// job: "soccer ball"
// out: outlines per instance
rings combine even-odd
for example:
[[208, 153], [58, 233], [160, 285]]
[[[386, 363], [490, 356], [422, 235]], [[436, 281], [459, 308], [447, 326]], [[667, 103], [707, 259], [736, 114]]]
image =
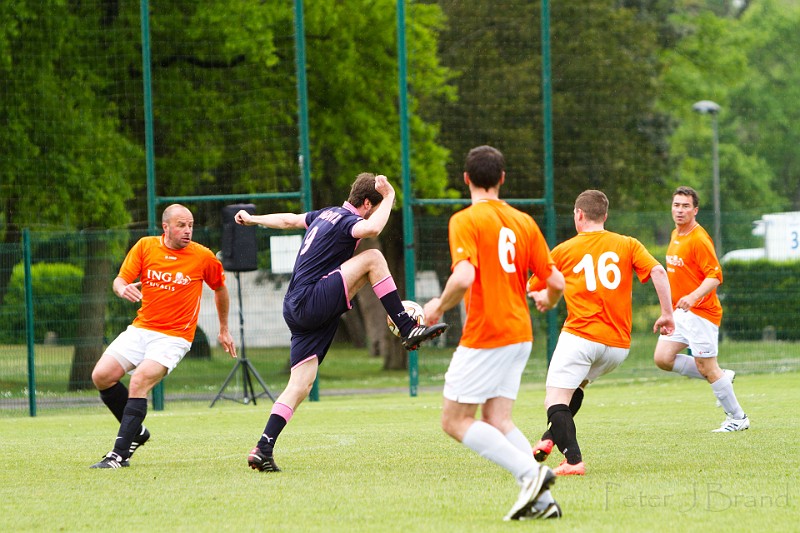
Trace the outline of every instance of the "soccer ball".
[[[404, 306], [407, 313], [412, 320], [416, 320], [417, 324], [424, 324], [424, 319], [423, 308], [417, 302], [409, 300], [403, 300], [402, 303]], [[390, 316], [387, 315], [387, 324], [391, 332], [396, 336], [400, 336], [400, 329], [395, 325]]]

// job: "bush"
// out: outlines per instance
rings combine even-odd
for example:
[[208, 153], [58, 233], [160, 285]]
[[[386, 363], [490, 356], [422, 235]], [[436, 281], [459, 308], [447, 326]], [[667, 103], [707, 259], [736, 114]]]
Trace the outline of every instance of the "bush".
[[719, 289], [724, 311], [722, 324], [723, 334], [734, 340], [761, 340], [766, 327], [773, 328], [776, 340], [800, 340], [800, 329], [796, 320], [800, 314], [800, 262], [774, 262], [766, 260], [749, 262], [731, 261], [723, 265], [724, 283]]
[[[59, 339], [69, 341], [75, 337], [77, 329], [83, 270], [75, 265], [60, 263], [36, 263], [31, 266], [34, 316], [34, 338], [37, 343], [42, 343], [47, 332], [52, 331], [56, 333]], [[4, 304], [12, 311], [6, 318], [7, 330], [0, 333], [4, 342], [23, 344], [26, 342], [26, 322], [24, 276], [24, 267], [21, 263], [14, 266]]]

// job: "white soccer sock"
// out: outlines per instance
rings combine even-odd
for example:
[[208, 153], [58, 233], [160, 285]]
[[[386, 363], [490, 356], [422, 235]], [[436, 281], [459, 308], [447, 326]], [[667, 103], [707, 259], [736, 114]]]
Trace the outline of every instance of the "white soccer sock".
[[532, 447], [529, 441], [521, 431], [518, 427], [516, 427], [509, 432], [505, 436], [508, 441], [518, 449], [524, 453], [528, 454], [532, 454]]
[[705, 379], [703, 375], [699, 371], [693, 357], [683, 354], [677, 354], [674, 363], [672, 371], [691, 378], [700, 379]]
[[720, 379], [711, 384], [712, 390], [726, 413], [733, 418], [738, 419], [744, 418], [745, 414], [738, 401], [734, 392], [732, 383], [730, 379], [727, 375], [723, 375]]
[[526, 454], [518, 449], [496, 428], [487, 423], [477, 420], [466, 430], [462, 443], [483, 457], [497, 464], [511, 473], [518, 481], [525, 477], [530, 477], [536, 474], [538, 470], [538, 465], [533, 458], [531, 453]]

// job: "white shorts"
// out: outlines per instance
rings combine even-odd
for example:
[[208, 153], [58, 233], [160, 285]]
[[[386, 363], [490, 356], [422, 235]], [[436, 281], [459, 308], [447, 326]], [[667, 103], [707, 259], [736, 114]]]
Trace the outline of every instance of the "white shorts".
[[490, 398], [501, 397], [516, 400], [520, 385], [522, 374], [529, 358], [532, 346], [531, 341], [494, 348], [470, 348], [459, 345], [454, 353], [448, 369], [445, 375], [444, 398], [463, 404], [483, 404]]
[[114, 357], [122, 366], [126, 372], [138, 367], [144, 359], [152, 360], [167, 368], [169, 374], [176, 367], [191, 347], [191, 343], [182, 338], [168, 335], [150, 330], [135, 327], [131, 325], [107, 347], [105, 353]]
[[597, 378], [614, 370], [623, 363], [629, 352], [628, 348], [611, 347], [603, 344], [585, 339], [567, 332], [561, 332], [548, 369], [546, 381], [546, 386], [567, 389], [577, 389], [585, 379], [591, 382]]
[[659, 339], [668, 341], [681, 343], [689, 346], [692, 356], [700, 358], [718, 357], [719, 328], [712, 322], [689, 311], [679, 309], [674, 311], [675, 330], [671, 336], [660, 335]]

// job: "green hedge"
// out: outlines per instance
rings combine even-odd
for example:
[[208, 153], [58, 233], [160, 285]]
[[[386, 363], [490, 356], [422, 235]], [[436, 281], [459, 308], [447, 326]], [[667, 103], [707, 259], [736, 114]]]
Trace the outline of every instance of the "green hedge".
[[[51, 331], [56, 333], [59, 340], [70, 342], [76, 335], [83, 274], [83, 270], [75, 265], [62, 263], [36, 263], [31, 266], [34, 312], [34, 340], [38, 343], [43, 341], [47, 332]], [[5, 322], [0, 329], [0, 341], [7, 343], [25, 344], [26, 336], [26, 322], [24, 280], [24, 268], [21, 263], [14, 266], [4, 304], [11, 313], [5, 316]]]
[[734, 340], [761, 340], [764, 335], [765, 328], [773, 328], [776, 340], [800, 340], [800, 262], [773, 262], [766, 260], [749, 262], [731, 261], [723, 266], [724, 282], [719, 290], [724, 312], [722, 324], [723, 335]]

